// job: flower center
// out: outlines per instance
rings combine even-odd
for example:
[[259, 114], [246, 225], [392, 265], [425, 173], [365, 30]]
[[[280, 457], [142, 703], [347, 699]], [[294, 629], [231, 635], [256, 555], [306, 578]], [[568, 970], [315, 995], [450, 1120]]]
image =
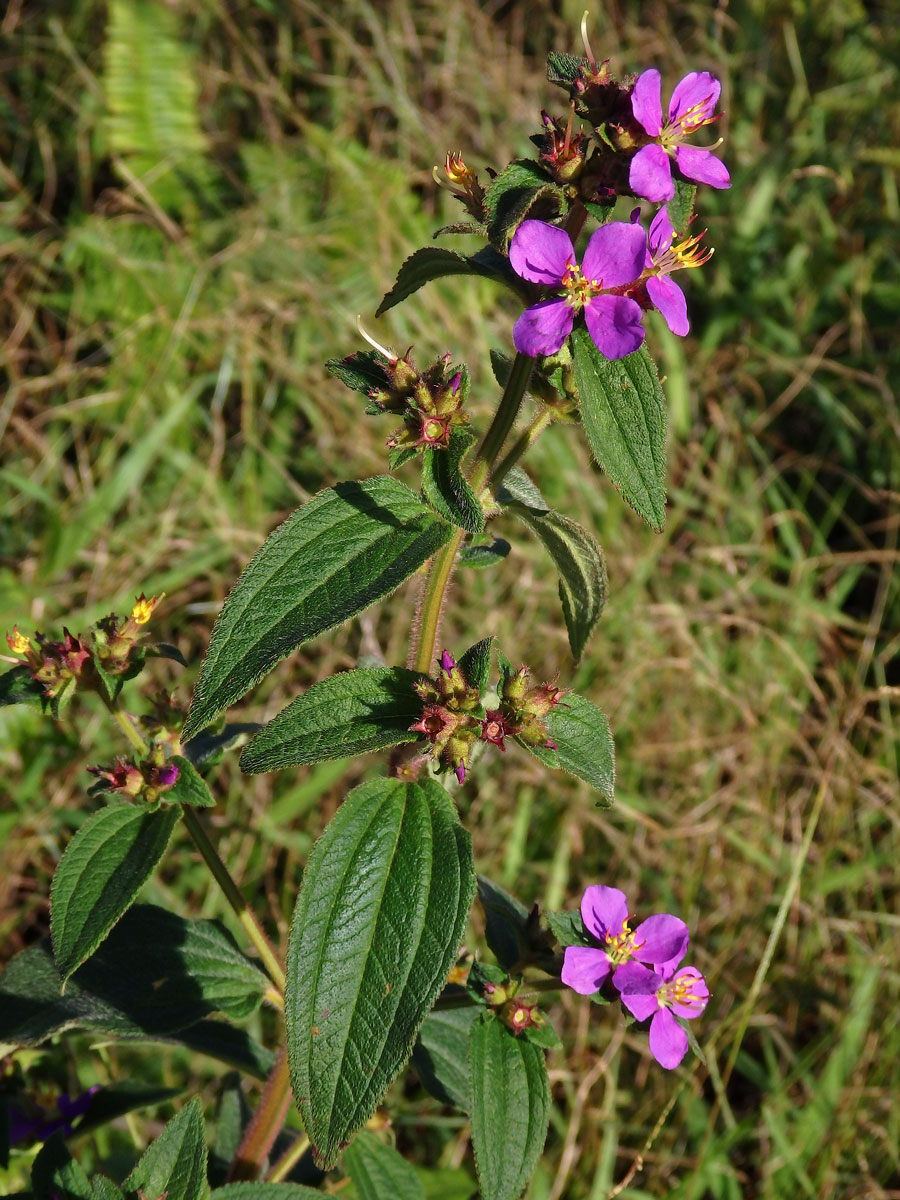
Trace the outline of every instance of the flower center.
[[677, 270], [697, 268], [708, 262], [714, 252], [713, 248], [704, 247], [699, 244], [707, 232], [705, 229], [695, 235], [676, 242], [674, 235], [653, 257], [653, 264], [658, 274], [670, 274]]
[[617, 934], [607, 933], [606, 938], [606, 954], [609, 961], [613, 966], [618, 966], [630, 960], [636, 947], [634, 933], [630, 929], [627, 919], [623, 924], [621, 931]]
[[719, 119], [719, 114], [703, 115], [708, 103], [708, 99], [704, 98], [693, 105], [671, 123], [667, 120], [659, 136], [660, 143], [666, 150], [670, 150], [690, 136], [698, 129], [706, 125], [711, 124]]
[[695, 1005], [702, 1008], [705, 998], [694, 994], [694, 986], [698, 982], [693, 976], [686, 976], [660, 986], [657, 993], [658, 1002], [661, 1007], [670, 1007], [676, 1003], [689, 1006]]
[[578, 265], [574, 263], [568, 266], [562, 280], [562, 286], [566, 292], [566, 303], [576, 311], [584, 307], [591, 298], [601, 290], [601, 281], [597, 281], [586, 279]]

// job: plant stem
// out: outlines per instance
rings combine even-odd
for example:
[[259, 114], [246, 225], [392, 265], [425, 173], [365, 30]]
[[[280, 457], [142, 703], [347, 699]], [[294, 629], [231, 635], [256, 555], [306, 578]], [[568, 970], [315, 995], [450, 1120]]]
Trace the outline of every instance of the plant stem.
[[210, 840], [195, 811], [186, 806], [182, 812], [183, 821], [191, 837], [222, 890], [248, 937], [257, 950], [270, 978], [281, 993], [285, 991], [285, 975], [276, 953], [255, 914], [244, 898]]
[[244, 1133], [228, 1173], [227, 1182], [256, 1179], [284, 1122], [292, 1097], [286, 1045], [283, 1045], [267, 1081], [258, 1107]]
[[267, 1176], [267, 1182], [279, 1182], [285, 1179], [293, 1168], [300, 1160], [310, 1147], [309, 1139], [302, 1135], [288, 1149], [274, 1165], [270, 1170]]
[[551, 409], [543, 406], [532, 421], [516, 440], [507, 453], [492, 472], [491, 477], [491, 486], [495, 490], [518, 460], [535, 442], [541, 434], [553, 421], [553, 413]]
[[[431, 560], [420, 602], [417, 639], [409, 661], [412, 669], [430, 674], [434, 659], [443, 605], [456, 557], [464, 537], [464, 531], [457, 528], [449, 541]], [[478, 495], [490, 479], [493, 467], [517, 418], [535, 359], [518, 353], [512, 363], [509, 376], [496, 412], [476, 454], [469, 477], [470, 486]]]
[[[238, 888], [209, 838], [194, 810], [185, 806], [182, 810], [182, 818], [186, 828], [228, 901], [251, 942], [256, 948], [268, 974], [280, 994], [284, 994], [285, 982], [284, 972], [275, 951], [257, 918]], [[151, 749], [127, 714], [101, 690], [100, 695], [111, 715], [135, 751], [144, 758]]]

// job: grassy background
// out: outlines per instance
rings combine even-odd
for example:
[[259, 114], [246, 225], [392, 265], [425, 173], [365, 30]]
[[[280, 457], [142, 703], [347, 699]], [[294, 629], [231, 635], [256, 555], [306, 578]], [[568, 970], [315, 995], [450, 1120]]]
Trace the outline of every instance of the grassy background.
[[[555, 578], [535, 546], [511, 528], [515, 556], [495, 572], [459, 574], [444, 629], [451, 647], [496, 632], [508, 654], [587, 692], [608, 711], [618, 744], [619, 804], [602, 812], [582, 787], [547, 776], [516, 752], [485, 760], [461, 796], [481, 867], [529, 901], [571, 905], [587, 882], [616, 882], [640, 910], [683, 913], [714, 995], [700, 1031], [708, 1061], [667, 1075], [650, 1060], [645, 1034], [567, 995], [552, 1010], [572, 1050], [549, 1059], [557, 1106], [530, 1200], [602, 1200], [644, 1155], [625, 1197], [883, 1197], [900, 1195], [898, 825], [898, 407], [890, 382], [898, 376], [900, 43], [891, 6], [844, 0], [675, 4], [608, 0], [591, 8], [592, 46], [622, 72], [656, 64], [671, 85], [686, 69], [712, 68], [722, 79], [732, 191], [700, 197], [716, 257], [688, 283], [694, 334], [682, 343], [653, 323], [649, 338], [668, 380], [670, 513], [663, 536], [645, 530], [591, 465], [577, 429], [553, 428], [534, 454], [533, 469], [550, 501], [597, 531], [609, 559], [612, 599], [586, 659], [573, 671], [559, 617]], [[449, 147], [481, 169], [527, 151], [541, 105], [561, 113], [565, 96], [543, 80], [546, 50], [579, 51], [580, 2], [482, 3], [460, 0], [189, 2], [9, 3], [3, 23], [0, 245], [4, 256], [0, 495], [0, 627], [79, 628], [145, 589], [169, 594], [157, 626], [197, 663], [224, 593], [271, 526], [323, 484], [382, 471], [387, 429], [322, 369], [324, 358], [356, 349], [355, 314], [372, 314], [402, 259], [456, 212], [430, 175]], [[87, 813], [84, 766], [119, 749], [93, 709], [82, 706], [64, 736], [20, 708], [1, 713], [0, 945], [6, 957], [47, 930], [49, 878], [72, 829]], [[222, 805], [212, 819], [222, 850], [283, 939], [309, 845], [368, 761], [245, 779], [226, 761], [214, 781]], [[437, 283], [369, 329], [422, 361], [464, 349], [473, 375], [473, 410], [486, 415], [493, 400], [488, 349], [509, 349], [514, 305], [480, 280]], [[413, 587], [290, 659], [238, 711], [254, 719], [272, 714], [300, 687], [373, 651], [405, 660]], [[67, 1090], [136, 1072], [216, 1095], [210, 1064], [69, 1040], [31, 1065]], [[464, 1161], [468, 1134], [410, 1090], [395, 1095], [397, 1140], [445, 1166]], [[187, 845], [178, 846], [148, 894], [183, 913], [222, 913]], [[158, 662], [154, 678], [186, 701], [191, 679]], [[128, 1135], [143, 1144], [166, 1112], [135, 1120]], [[127, 1153], [124, 1131], [96, 1143], [98, 1155]]]

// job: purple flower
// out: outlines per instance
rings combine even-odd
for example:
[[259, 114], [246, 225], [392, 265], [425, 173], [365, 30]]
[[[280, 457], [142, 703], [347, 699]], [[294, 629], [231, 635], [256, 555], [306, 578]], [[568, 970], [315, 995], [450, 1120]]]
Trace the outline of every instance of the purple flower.
[[620, 968], [619, 984], [622, 1002], [638, 1021], [652, 1016], [649, 1034], [650, 1049], [657, 1061], [666, 1069], [673, 1069], [680, 1064], [688, 1049], [688, 1037], [675, 1016], [693, 1020], [705, 1010], [709, 997], [709, 990], [702, 974], [693, 967], [654, 972], [632, 961]]
[[701, 248], [699, 244], [706, 231], [678, 242], [667, 211], [664, 207], [659, 210], [650, 226], [648, 238], [648, 249], [644, 273], [646, 277], [645, 286], [650, 301], [663, 316], [670, 330], [678, 336], [685, 336], [689, 330], [686, 301], [682, 289], [669, 277], [675, 270], [700, 267], [712, 256], [712, 249]]
[[95, 1093], [100, 1090], [99, 1085], [94, 1085], [85, 1092], [73, 1099], [66, 1093], [62, 1093], [55, 1101], [55, 1112], [26, 1097], [23, 1108], [14, 1100], [9, 1100], [9, 1141], [11, 1146], [28, 1141], [46, 1141], [57, 1131], [68, 1137], [73, 1131], [73, 1122], [89, 1110]]
[[591, 995], [600, 989], [612, 970], [614, 985], [619, 989], [623, 966], [633, 961], [652, 965], [659, 971], [674, 967], [685, 955], [689, 940], [689, 932], [684, 922], [669, 914], [654, 915], [642, 922], [633, 932], [630, 928], [627, 901], [623, 892], [616, 888], [604, 886], [591, 886], [586, 889], [581, 904], [581, 914], [585, 927], [600, 942], [599, 946], [570, 946], [566, 948], [561, 976], [562, 982], [580, 994]]
[[514, 325], [514, 341], [517, 351], [529, 356], [556, 354], [572, 331], [575, 314], [583, 308], [589, 334], [602, 354], [616, 360], [637, 350], [645, 339], [639, 304], [622, 294], [610, 294], [638, 280], [644, 267], [645, 245], [642, 231], [631, 223], [611, 222], [594, 231], [579, 268], [570, 236], [562, 229], [538, 220], [526, 220], [519, 226], [510, 244], [509, 261], [517, 274], [528, 281], [564, 291], [563, 295], [544, 300], [528, 308]]
[[633, 116], [653, 141], [639, 149], [631, 161], [629, 183], [634, 193], [654, 202], [668, 201], [674, 194], [670, 157], [674, 157], [677, 167], [687, 179], [721, 189], [730, 187], [730, 177], [727, 169], [711, 150], [682, 144], [698, 129], [719, 119], [715, 109], [720, 93], [720, 82], [707, 72], [692, 72], [682, 78], [673, 91], [668, 110], [668, 119], [664, 121], [661, 104], [661, 79], [658, 70], [650, 69], [638, 76], [631, 96]]

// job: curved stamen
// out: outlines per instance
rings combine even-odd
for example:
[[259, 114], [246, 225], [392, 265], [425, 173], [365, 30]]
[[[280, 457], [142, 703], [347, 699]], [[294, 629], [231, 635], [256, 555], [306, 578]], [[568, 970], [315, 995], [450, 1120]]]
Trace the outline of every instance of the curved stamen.
[[398, 356], [379, 344], [366, 332], [361, 323], [361, 315], [357, 314], [357, 327], [360, 334], [367, 343], [386, 358], [393, 364], [398, 361]]

